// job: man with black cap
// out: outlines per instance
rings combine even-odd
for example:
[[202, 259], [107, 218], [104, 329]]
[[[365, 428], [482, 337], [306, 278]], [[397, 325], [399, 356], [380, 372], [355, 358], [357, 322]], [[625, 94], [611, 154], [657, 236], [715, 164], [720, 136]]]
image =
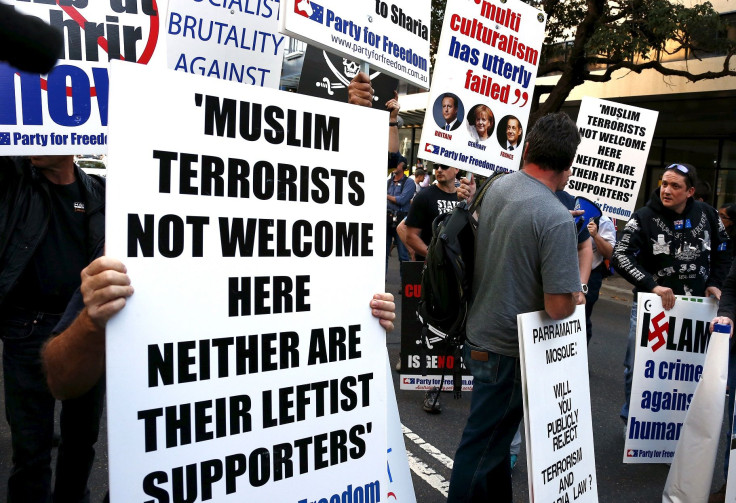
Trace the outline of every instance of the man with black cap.
[[616, 271], [634, 286], [634, 299], [632, 306], [627, 350], [624, 362], [625, 402], [620, 412], [623, 421], [628, 422], [634, 364], [637, 310], [636, 294], [640, 292], [653, 293], [661, 297], [664, 310], [671, 310], [675, 305], [675, 295], [710, 296], [720, 299], [720, 288], [728, 273], [732, 256], [726, 247], [728, 237], [715, 209], [707, 204], [693, 200], [697, 180], [695, 168], [688, 164], [672, 164], [665, 169], [660, 188], [654, 191], [646, 206], [636, 211], [626, 225], [621, 238], [613, 252], [612, 263]]

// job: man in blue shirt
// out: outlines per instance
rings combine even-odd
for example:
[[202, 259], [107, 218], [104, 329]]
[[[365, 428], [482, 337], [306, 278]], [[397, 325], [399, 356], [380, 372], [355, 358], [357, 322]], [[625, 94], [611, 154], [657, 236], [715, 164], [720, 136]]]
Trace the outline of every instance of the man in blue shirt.
[[414, 181], [405, 175], [404, 171], [407, 161], [405, 157], [395, 154], [391, 154], [389, 158], [389, 167], [395, 164], [393, 171], [393, 175], [387, 180], [387, 228], [386, 251], [386, 271], [388, 267], [388, 260], [392, 246], [392, 242], [395, 242], [398, 252], [400, 262], [409, 261], [409, 256], [408, 251], [403, 243], [397, 234], [396, 229], [400, 222], [407, 216], [412, 199], [415, 193], [415, 185]]

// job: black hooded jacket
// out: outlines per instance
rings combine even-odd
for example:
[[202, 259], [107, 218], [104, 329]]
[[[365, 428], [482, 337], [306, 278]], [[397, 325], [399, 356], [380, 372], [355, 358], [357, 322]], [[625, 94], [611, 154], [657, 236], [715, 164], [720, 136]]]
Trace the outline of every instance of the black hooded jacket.
[[[51, 199], [49, 186], [50, 182], [25, 159], [18, 158], [0, 157], [0, 307], [7, 299], [7, 295], [13, 288], [28, 264], [46, 233], [50, 217]], [[95, 252], [104, 241], [104, 230], [105, 186], [104, 179], [86, 174], [75, 165], [76, 178], [81, 181], [87, 216], [87, 257], [90, 261], [94, 258]]]
[[658, 188], [652, 195], [646, 206], [637, 210], [627, 224], [613, 252], [612, 263], [616, 271], [634, 286], [634, 292], [651, 292], [657, 285], [671, 288], [676, 295], [704, 296], [706, 289], [711, 286], [721, 289], [731, 264], [731, 253], [726, 246], [728, 237], [715, 209], [707, 204], [688, 198], [683, 214], [678, 214], [662, 205]]

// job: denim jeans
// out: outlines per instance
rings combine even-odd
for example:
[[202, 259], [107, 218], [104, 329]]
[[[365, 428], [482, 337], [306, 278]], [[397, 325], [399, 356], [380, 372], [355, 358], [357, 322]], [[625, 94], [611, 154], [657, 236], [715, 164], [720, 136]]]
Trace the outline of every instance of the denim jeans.
[[396, 227], [387, 227], [386, 250], [386, 272], [388, 268], [389, 255], [391, 251], [392, 242], [395, 242], [398, 253], [399, 263], [410, 260], [409, 254], [407, 249], [404, 244], [399, 237], [396, 231]]
[[[466, 342], [464, 348], [464, 361], [474, 378], [470, 412], [454, 461], [447, 502], [485, 503], [490, 502], [512, 502], [512, 490], [509, 449], [513, 438], [518, 429], [523, 413], [520, 361], [516, 358], [485, 351]], [[487, 355], [488, 361], [472, 360], [471, 350], [481, 351]]]
[[11, 430], [13, 455], [7, 497], [7, 503], [78, 503], [90, 501], [87, 483], [95, 455], [94, 446], [97, 440], [104, 395], [104, 380], [80, 398], [63, 401], [60, 419], [61, 439], [57, 458], [56, 477], [53, 500], [51, 494], [51, 453], [54, 428], [54, 414], [55, 400], [48, 389], [41, 359], [41, 350], [59, 319], [59, 315], [9, 308], [5, 308], [0, 316], [0, 337], [3, 341], [3, 362], [6, 416]]
[[632, 303], [629, 332], [627, 342], [627, 349], [624, 362], [624, 382], [625, 402], [622, 406], [620, 413], [621, 418], [628, 421], [634, 367], [637, 315], [637, 302], [635, 299]]

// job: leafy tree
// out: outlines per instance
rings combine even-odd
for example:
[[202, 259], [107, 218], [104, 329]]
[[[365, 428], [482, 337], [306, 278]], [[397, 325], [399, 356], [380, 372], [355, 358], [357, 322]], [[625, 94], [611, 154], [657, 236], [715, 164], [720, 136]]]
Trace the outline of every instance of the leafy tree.
[[[683, 77], [693, 82], [727, 76], [736, 76], [736, 65], [731, 64], [736, 48], [736, 41], [728, 39], [726, 35], [728, 27], [708, 1], [689, 8], [675, 1], [661, 0], [523, 0], [548, 14], [545, 42], [541, 54], [538, 76], [561, 75], [555, 86], [537, 86], [532, 104], [530, 122], [547, 113], [558, 111], [574, 88], [586, 81], [607, 82], [617, 70], [625, 69], [637, 73], [647, 69], [655, 70], [664, 76]], [[723, 66], [716, 70], [699, 73], [667, 67], [662, 63], [677, 52], [687, 60], [698, 59], [706, 55], [725, 55]], [[447, 0], [432, 0], [432, 25], [430, 45], [433, 57], [436, 52]], [[539, 96], [548, 95], [544, 103], [539, 103]]]

